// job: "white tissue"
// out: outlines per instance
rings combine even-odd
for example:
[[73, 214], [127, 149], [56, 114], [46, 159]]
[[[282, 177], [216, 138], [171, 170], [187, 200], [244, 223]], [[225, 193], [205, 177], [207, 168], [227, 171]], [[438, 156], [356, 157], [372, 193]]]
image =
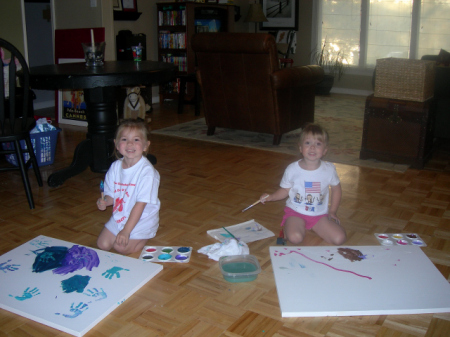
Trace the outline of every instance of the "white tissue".
[[246, 243], [241, 241], [238, 242], [236, 239], [229, 238], [220, 243], [216, 243], [211, 245], [200, 248], [198, 252], [206, 255], [210, 258], [214, 260], [218, 261], [221, 256], [244, 255], [249, 254], [249, 249]]

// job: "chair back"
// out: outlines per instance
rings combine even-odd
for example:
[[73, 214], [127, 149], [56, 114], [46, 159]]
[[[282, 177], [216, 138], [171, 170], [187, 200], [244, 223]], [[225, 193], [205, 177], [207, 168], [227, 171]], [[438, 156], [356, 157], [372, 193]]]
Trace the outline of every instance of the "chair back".
[[[28, 132], [29, 124], [27, 120], [30, 115], [30, 103], [29, 69], [25, 59], [18, 49], [5, 40], [0, 39], [0, 47], [2, 50], [2, 65], [0, 71], [0, 136], [5, 136], [22, 132]], [[9, 64], [7, 61], [9, 57]]]
[[200, 33], [194, 35], [191, 41], [192, 48], [196, 54], [197, 65], [199, 80], [202, 90], [203, 102], [207, 124], [222, 127], [241, 129], [261, 132], [274, 133], [274, 128], [277, 123], [276, 118], [276, 106], [272, 89], [271, 74], [279, 69], [279, 62], [275, 38], [270, 34], [238, 33]]

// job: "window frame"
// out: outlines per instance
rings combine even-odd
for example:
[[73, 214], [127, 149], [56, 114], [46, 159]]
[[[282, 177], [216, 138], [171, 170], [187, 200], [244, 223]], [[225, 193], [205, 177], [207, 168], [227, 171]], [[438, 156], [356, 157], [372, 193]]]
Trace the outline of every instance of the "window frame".
[[[375, 65], [367, 65], [368, 32], [369, 24], [370, 0], [361, 0], [361, 10], [359, 55], [358, 66], [351, 65], [346, 73], [361, 75], [368, 75], [373, 73]], [[418, 55], [418, 47], [420, 28], [421, 0], [413, 0], [412, 8], [411, 29], [409, 56], [410, 59], [417, 59]], [[322, 31], [322, 0], [318, 1], [313, 1], [313, 14], [311, 40], [313, 43], [313, 47], [321, 45]]]

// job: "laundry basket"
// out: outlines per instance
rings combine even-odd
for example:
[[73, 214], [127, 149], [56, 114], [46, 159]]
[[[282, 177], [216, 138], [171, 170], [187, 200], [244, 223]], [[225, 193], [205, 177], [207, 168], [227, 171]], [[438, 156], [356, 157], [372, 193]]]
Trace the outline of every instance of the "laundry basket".
[[[53, 164], [55, 155], [58, 133], [62, 130], [58, 128], [56, 130], [52, 130], [44, 132], [34, 133], [30, 134], [30, 136], [36, 158], [37, 158], [38, 166], [42, 166], [49, 165]], [[6, 155], [6, 160], [13, 165], [18, 166], [17, 158], [15, 154]], [[2, 145], [4, 150], [14, 149], [14, 143], [3, 143]], [[26, 143], [22, 139], [21, 144], [22, 149], [26, 149]], [[29, 158], [29, 154], [24, 152], [24, 159], [26, 162]]]

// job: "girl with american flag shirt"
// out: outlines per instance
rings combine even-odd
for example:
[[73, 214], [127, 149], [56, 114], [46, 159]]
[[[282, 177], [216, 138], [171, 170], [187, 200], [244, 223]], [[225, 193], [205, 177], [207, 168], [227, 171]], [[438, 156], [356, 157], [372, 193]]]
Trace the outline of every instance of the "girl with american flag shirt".
[[[262, 203], [286, 199], [285, 213], [281, 223], [286, 239], [295, 245], [303, 241], [307, 230], [312, 230], [328, 243], [339, 245], [346, 241], [346, 233], [337, 216], [337, 211], [341, 200], [342, 192], [339, 178], [334, 164], [320, 160], [326, 154], [328, 147], [328, 132], [317, 124], [309, 124], [302, 131], [299, 142], [299, 148], [303, 158], [289, 165], [286, 169], [280, 184], [280, 188], [272, 194], [263, 194], [260, 199]], [[329, 193], [331, 189], [331, 198]]]

